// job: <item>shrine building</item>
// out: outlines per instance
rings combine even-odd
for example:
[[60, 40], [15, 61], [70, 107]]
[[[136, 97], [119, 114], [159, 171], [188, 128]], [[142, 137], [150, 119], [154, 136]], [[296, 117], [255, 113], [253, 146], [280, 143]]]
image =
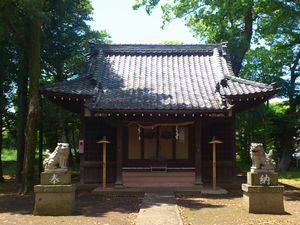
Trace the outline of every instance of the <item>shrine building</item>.
[[177, 186], [187, 186], [209, 182], [212, 178], [212, 147], [209, 143], [214, 137], [224, 143], [217, 145], [217, 182], [231, 182], [235, 176], [235, 159], [236, 153], [234, 121], [237, 113], [241, 112], [263, 103], [272, 97], [277, 92], [274, 86], [247, 80], [235, 76], [232, 70], [229, 56], [226, 52], [226, 46], [221, 44], [197, 45], [94, 45], [91, 48], [86, 72], [75, 79], [61, 82], [46, 86], [42, 88], [42, 93], [46, 98], [70, 111], [81, 114], [80, 161], [80, 175], [81, 183], [86, 184], [99, 183], [102, 179], [102, 157], [101, 146], [97, 143], [104, 135], [110, 143], [107, 147], [107, 182], [122, 186]]

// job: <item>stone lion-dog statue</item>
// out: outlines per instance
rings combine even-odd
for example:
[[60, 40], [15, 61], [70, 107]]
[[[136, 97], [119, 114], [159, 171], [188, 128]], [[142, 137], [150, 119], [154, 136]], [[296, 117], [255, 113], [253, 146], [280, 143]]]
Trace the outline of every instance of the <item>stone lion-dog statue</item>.
[[258, 170], [263, 170], [274, 171], [275, 167], [275, 162], [272, 157], [273, 153], [271, 150], [267, 155], [265, 152], [262, 143], [251, 143], [250, 151], [250, 155], [252, 160], [252, 164], [251, 171], [254, 172]]
[[70, 150], [69, 148], [69, 144], [67, 143], [58, 143], [56, 148], [55, 149], [51, 154], [47, 148], [46, 153], [46, 157], [43, 162], [43, 164], [45, 171], [49, 171], [58, 170], [66, 171], [68, 169], [67, 164]]

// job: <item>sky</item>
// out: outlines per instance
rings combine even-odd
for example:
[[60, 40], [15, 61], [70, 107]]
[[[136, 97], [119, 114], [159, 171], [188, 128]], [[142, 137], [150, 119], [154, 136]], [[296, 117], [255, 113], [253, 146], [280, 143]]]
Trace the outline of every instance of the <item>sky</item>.
[[177, 41], [181, 41], [185, 44], [197, 44], [199, 42], [192, 34], [182, 21], [178, 19], [171, 22], [163, 29], [161, 29], [162, 21], [162, 14], [161, 10], [158, 6], [150, 16], [149, 16], [143, 8], [137, 10], [133, 10], [132, 7], [134, 0], [91, 0], [94, 10], [93, 17], [94, 21], [90, 23], [91, 27], [95, 30], [106, 30], [111, 37], [114, 44], [157, 44], [162, 43], [167, 40]]

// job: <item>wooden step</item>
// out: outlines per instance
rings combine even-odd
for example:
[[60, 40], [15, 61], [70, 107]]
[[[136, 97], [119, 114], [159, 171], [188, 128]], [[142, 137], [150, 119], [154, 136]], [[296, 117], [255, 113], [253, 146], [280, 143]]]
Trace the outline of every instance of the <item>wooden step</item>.
[[123, 172], [123, 180], [124, 186], [129, 187], [190, 187], [194, 186], [195, 178], [195, 173], [193, 172]]

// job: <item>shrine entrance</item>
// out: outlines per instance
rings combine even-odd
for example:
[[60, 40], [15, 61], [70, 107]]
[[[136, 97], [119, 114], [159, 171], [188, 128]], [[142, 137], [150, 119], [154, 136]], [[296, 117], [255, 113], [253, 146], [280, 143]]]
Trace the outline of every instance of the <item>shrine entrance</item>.
[[178, 169], [186, 167], [190, 168], [194, 167], [194, 162], [193, 157], [194, 153], [193, 146], [193, 136], [194, 130], [191, 121], [186, 123], [172, 124], [157, 124], [152, 126], [150, 125], [141, 125], [137, 123], [129, 124], [127, 128], [127, 135], [125, 147], [124, 163], [124, 167], [129, 168], [149, 168], [151, 171], [160, 169], [167, 171], [170, 169]]

